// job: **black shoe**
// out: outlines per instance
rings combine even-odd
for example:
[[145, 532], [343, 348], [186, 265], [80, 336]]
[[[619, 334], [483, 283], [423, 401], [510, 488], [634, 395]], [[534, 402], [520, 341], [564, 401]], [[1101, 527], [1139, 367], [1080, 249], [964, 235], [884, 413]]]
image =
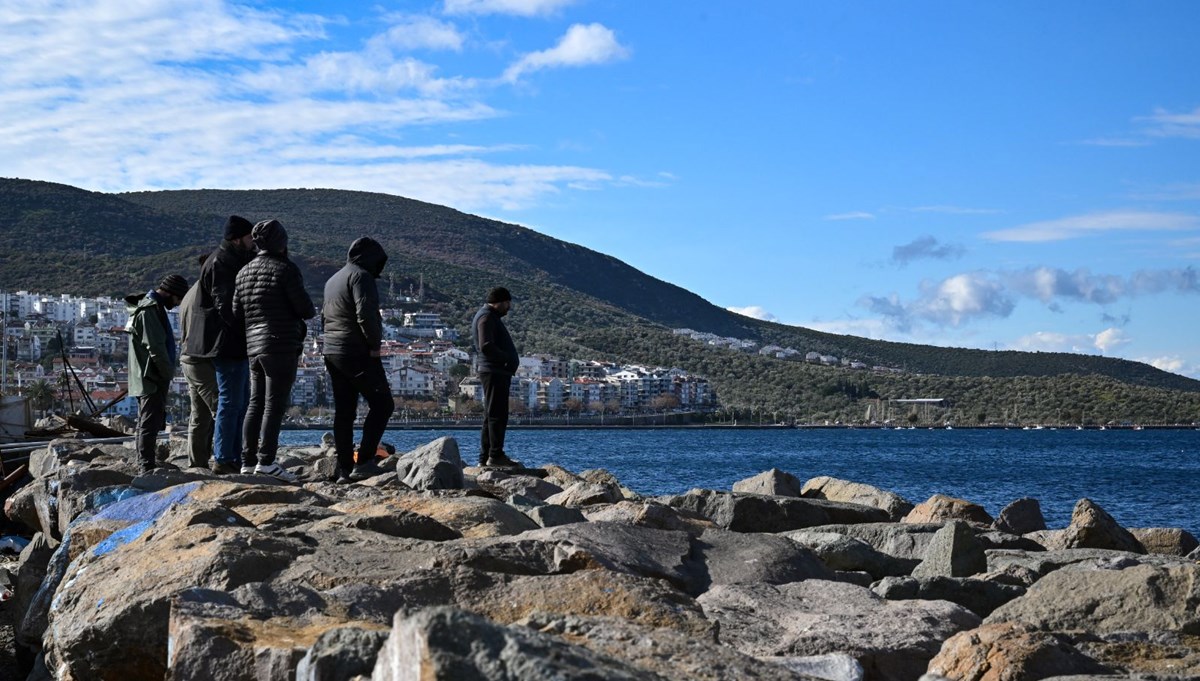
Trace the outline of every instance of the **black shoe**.
[[211, 473], [218, 475], [229, 475], [240, 474], [241, 471], [240, 464], [229, 464], [217, 461], [211, 465]]
[[497, 467], [517, 468], [522, 467], [520, 463], [511, 459], [503, 452], [497, 452], [499, 453], [490, 454], [487, 461], [486, 466]]
[[355, 464], [347, 477], [351, 481], [361, 481], [380, 474], [382, 471], [374, 461], [370, 460], [364, 462]]

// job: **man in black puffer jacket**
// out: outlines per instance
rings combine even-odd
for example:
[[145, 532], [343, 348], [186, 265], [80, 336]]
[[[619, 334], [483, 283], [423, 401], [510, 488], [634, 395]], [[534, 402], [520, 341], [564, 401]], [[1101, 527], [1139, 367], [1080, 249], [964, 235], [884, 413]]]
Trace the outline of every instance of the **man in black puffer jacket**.
[[512, 308], [512, 296], [505, 287], [497, 287], [489, 291], [486, 304], [476, 313], [472, 321], [472, 331], [476, 352], [477, 372], [483, 386], [485, 415], [481, 433], [481, 447], [479, 461], [481, 466], [517, 467], [519, 463], [507, 456], [504, 446], [509, 410], [509, 395], [512, 379], [519, 366], [519, 356], [511, 337], [502, 321]]
[[250, 234], [260, 253], [237, 273], [232, 312], [244, 327], [251, 378], [249, 407], [244, 422], [242, 460], [242, 472], [270, 475], [286, 481], [295, 481], [295, 476], [275, 462], [280, 428], [288, 405], [306, 332], [305, 320], [316, 315], [313, 302], [305, 290], [300, 269], [288, 258], [287, 233], [278, 220], [265, 220], [255, 225]]
[[[333, 430], [339, 482], [370, 478], [375, 453], [394, 408], [391, 390], [380, 356], [382, 340], [382, 324], [376, 280], [386, 264], [387, 256], [381, 245], [370, 237], [354, 240], [349, 250], [346, 265], [329, 279], [325, 286], [322, 313], [324, 336], [323, 352], [327, 370], [330, 375], [335, 408]], [[369, 411], [364, 421], [357, 462], [353, 446], [353, 428], [360, 394], [367, 400]]]

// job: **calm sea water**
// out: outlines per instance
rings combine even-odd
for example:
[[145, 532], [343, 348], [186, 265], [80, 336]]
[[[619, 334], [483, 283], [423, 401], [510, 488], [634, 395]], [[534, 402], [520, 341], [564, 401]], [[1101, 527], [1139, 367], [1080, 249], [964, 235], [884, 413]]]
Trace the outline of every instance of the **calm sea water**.
[[[916, 504], [939, 492], [980, 503], [993, 515], [1014, 499], [1029, 496], [1039, 500], [1050, 528], [1064, 527], [1078, 498], [1092, 498], [1126, 527], [1183, 527], [1200, 537], [1200, 430], [1094, 430], [848, 430], [592, 429], [564, 430], [510, 429], [505, 450], [528, 466], [555, 463], [573, 471], [605, 467], [628, 487], [645, 495], [682, 493], [693, 487], [728, 490], [734, 482], [775, 467], [805, 480], [822, 474], [869, 484], [898, 493]], [[417, 431], [393, 430], [384, 437], [403, 452], [446, 434], [456, 438], [467, 463], [478, 458], [478, 435], [475, 430]], [[288, 431], [282, 437], [283, 444], [314, 444], [322, 431]]]

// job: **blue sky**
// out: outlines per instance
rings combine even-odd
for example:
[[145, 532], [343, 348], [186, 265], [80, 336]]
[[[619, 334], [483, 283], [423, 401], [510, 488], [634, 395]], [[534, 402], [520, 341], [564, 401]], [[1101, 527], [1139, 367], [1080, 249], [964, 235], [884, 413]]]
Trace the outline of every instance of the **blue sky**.
[[620, 2], [613, 0], [441, 0], [373, 3], [170, 0], [83, 2], [0, 0], [0, 175], [62, 182], [97, 190], [328, 187], [397, 193], [516, 223], [604, 252], [742, 313], [839, 333], [939, 345], [1090, 353], [1135, 359], [1200, 379], [1200, 39], [1200, 2]]

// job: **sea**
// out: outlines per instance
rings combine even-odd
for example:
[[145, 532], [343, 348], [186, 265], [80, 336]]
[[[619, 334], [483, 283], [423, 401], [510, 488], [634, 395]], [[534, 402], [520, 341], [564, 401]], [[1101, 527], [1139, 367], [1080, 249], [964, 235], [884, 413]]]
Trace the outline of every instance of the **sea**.
[[[1066, 527], [1076, 501], [1085, 497], [1098, 504], [1125, 527], [1181, 527], [1200, 537], [1200, 430], [954, 429], [868, 429], [611, 428], [509, 429], [505, 449], [514, 458], [531, 467], [554, 463], [574, 472], [597, 468], [609, 470], [628, 488], [647, 496], [683, 493], [692, 488], [727, 490], [737, 481], [776, 467], [803, 480], [824, 475], [864, 483], [894, 492], [917, 504], [938, 493], [977, 502], [994, 516], [1007, 504], [1023, 496], [1038, 499], [1049, 528]], [[464, 462], [473, 463], [478, 457], [478, 431], [460, 430], [390, 430], [383, 439], [405, 452], [442, 436], [456, 437]], [[315, 445], [322, 430], [283, 432], [282, 445]]]

